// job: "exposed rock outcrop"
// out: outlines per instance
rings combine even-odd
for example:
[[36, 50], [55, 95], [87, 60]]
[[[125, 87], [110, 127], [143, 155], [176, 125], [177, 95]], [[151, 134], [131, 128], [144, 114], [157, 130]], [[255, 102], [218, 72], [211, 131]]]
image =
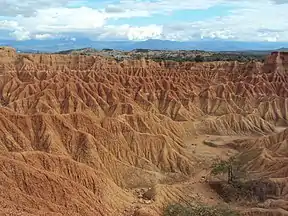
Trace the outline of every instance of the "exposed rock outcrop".
[[[285, 53], [273, 53], [264, 64], [255, 62], [248, 63], [228, 62], [190, 63], [163, 62], [159, 63], [147, 60], [119, 62], [94, 56], [18, 54], [12, 48], [0, 48], [0, 180], [1, 194], [0, 211], [9, 214], [9, 212], [21, 212], [27, 215], [120, 215], [133, 203], [134, 197], [124, 188], [149, 187], [164, 182], [175, 174], [189, 176], [194, 172], [198, 158], [192, 157], [182, 139], [191, 128], [198, 134], [267, 136], [238, 145], [254, 155], [247, 165], [249, 169], [274, 178], [287, 179], [287, 130], [277, 133], [277, 126], [288, 127], [288, 59]], [[141, 208], [136, 215], [147, 215], [155, 210]], [[163, 191], [167, 199], [159, 201], [162, 205], [172, 197], [171, 191]], [[175, 188], [175, 197], [181, 197], [182, 189]], [[184, 127], [187, 122], [191, 123], [189, 128]]]

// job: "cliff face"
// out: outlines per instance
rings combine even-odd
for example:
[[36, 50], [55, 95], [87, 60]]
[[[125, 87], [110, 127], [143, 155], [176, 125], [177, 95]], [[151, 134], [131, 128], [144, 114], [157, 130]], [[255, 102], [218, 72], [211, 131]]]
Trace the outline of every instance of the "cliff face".
[[[192, 175], [203, 158], [198, 158], [189, 151], [189, 146], [184, 144], [183, 139], [188, 134], [197, 136], [204, 134], [222, 136], [257, 136], [270, 134], [271, 138], [259, 138], [254, 146], [248, 142], [242, 143], [244, 149], [267, 149], [277, 153], [277, 150], [285, 162], [288, 156], [282, 151], [287, 143], [286, 132], [277, 133], [278, 127], [288, 127], [288, 59], [285, 53], [272, 53], [264, 64], [255, 62], [245, 63], [232, 62], [188, 63], [165, 62], [159, 63], [143, 60], [118, 62], [94, 56], [48, 55], [16, 54], [12, 48], [0, 48], [0, 163], [1, 211], [8, 214], [12, 212], [30, 215], [111, 215], [120, 215], [135, 202], [135, 197], [126, 189], [138, 187], [150, 187], [173, 180], [175, 175], [182, 176]], [[249, 165], [251, 170], [267, 173], [265, 168], [251, 165], [259, 163], [256, 160]], [[174, 188], [172, 197], [181, 198], [184, 189]], [[173, 198], [166, 194], [157, 205], [163, 204]], [[287, 178], [283, 173], [273, 172], [273, 178]], [[288, 165], [284, 162], [284, 167], [285, 171]], [[163, 188], [159, 194], [166, 192]], [[273, 166], [277, 167], [276, 161]]]

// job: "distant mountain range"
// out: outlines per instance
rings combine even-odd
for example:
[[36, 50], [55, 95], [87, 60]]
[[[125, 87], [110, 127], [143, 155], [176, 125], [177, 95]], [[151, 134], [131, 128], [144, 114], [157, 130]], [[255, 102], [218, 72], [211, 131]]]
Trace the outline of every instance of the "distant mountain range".
[[17, 41], [11, 40], [0, 40], [0, 46], [11, 46], [22, 52], [56, 52], [64, 50], [73, 49], [78, 49], [82, 48], [89, 47], [97, 49], [107, 49], [105, 48], [120, 50], [146, 49], [167, 50], [194, 50], [217, 51], [256, 51], [254, 50], [263, 51], [269, 50], [286, 49], [282, 47], [288, 47], [288, 42], [246, 42], [236, 41], [214, 40], [203, 40], [184, 42], [164, 40], [157, 40], [153, 39], [144, 41], [93, 41], [89, 39], [85, 38], [78, 38], [75, 40], [60, 39], [38, 40]]

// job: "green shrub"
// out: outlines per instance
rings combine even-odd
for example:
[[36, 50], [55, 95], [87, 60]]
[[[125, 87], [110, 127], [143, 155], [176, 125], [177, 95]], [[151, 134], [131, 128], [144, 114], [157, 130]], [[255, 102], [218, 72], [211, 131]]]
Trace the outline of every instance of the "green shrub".
[[228, 172], [229, 168], [231, 165], [230, 161], [220, 161], [218, 162], [213, 164], [212, 167], [211, 174], [213, 175], [224, 174]]
[[241, 169], [240, 162], [239, 160], [234, 157], [232, 157], [228, 160], [226, 161], [222, 160], [215, 163], [212, 166], [211, 174], [215, 176], [221, 174], [227, 174], [228, 182], [229, 183], [233, 183], [233, 181], [238, 180], [243, 177], [246, 176], [246, 172], [245, 171]]
[[170, 205], [166, 208], [164, 212], [164, 216], [241, 216], [238, 212], [233, 210], [226, 207], [207, 206], [202, 204], [185, 206], [180, 204], [176, 204], [174, 205]]
[[252, 201], [253, 199], [253, 191], [249, 183], [250, 182], [245, 182], [237, 181], [237, 180], [230, 183], [225, 182], [227, 181], [213, 181], [209, 182], [210, 187], [218, 194], [219, 194], [222, 199], [226, 202], [232, 202], [244, 200], [248, 201]]
[[222, 160], [217, 162], [212, 165], [211, 174], [215, 176], [220, 175], [226, 175], [228, 181], [219, 180], [213, 180], [209, 182], [211, 188], [215, 190], [226, 202], [229, 202], [237, 200], [244, 200], [242, 199], [250, 200], [254, 197], [253, 190], [251, 183], [249, 180], [249, 174], [241, 166], [241, 161], [235, 157], [231, 157], [229, 160], [225, 161]]
[[149, 49], [135, 49], [134, 52], [146, 53], [150, 51]]
[[204, 58], [200, 55], [198, 55], [195, 57], [195, 61], [198, 62], [203, 62], [204, 60]]

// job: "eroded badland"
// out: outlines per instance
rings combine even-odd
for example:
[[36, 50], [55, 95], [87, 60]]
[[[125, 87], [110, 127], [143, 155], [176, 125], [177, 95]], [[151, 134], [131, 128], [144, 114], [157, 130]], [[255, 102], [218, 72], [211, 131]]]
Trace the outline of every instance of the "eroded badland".
[[256, 194], [248, 203], [247, 198], [230, 199], [229, 205], [247, 215], [288, 215], [288, 209], [288, 122], [288, 54], [276, 52], [267, 57], [265, 63], [255, 62], [244, 63], [234, 62], [183, 63], [140, 60], [119, 62], [95, 56], [18, 54], [11, 48], [0, 48], [0, 94], [1, 98], [0, 117], [0, 212], [4, 215], [50, 215], [155, 216], [161, 215], [165, 206], [171, 203], [192, 202], [201, 202], [211, 205], [227, 202], [219, 191], [212, 187], [209, 182], [216, 178], [210, 174], [211, 166], [216, 160], [226, 160], [235, 155], [242, 160], [241, 169], [245, 170], [251, 185], [256, 181], [261, 182], [253, 190], [261, 186], [265, 193], [265, 200], [259, 200]]

